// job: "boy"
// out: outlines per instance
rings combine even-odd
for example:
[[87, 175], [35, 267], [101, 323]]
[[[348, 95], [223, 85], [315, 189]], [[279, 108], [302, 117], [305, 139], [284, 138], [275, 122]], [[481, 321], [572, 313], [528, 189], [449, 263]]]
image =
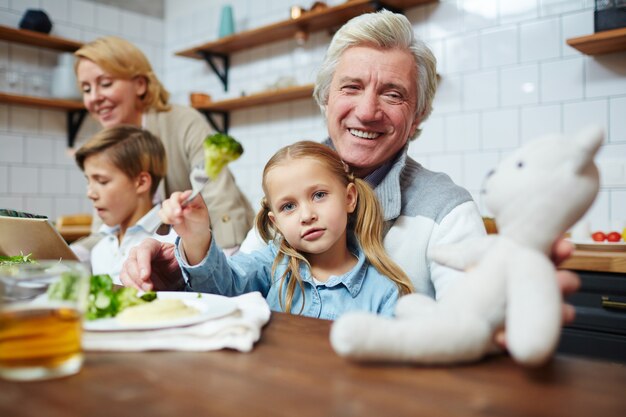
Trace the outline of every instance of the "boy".
[[91, 252], [92, 274], [110, 274], [115, 284], [120, 284], [119, 275], [123, 263], [131, 249], [147, 237], [152, 237], [165, 242], [173, 242], [176, 235], [172, 232], [166, 236], [157, 235], [156, 231], [161, 224], [158, 214], [160, 205], [153, 205], [153, 198], [161, 180], [166, 172], [166, 159], [164, 147], [159, 139], [146, 130], [130, 125], [122, 125], [105, 129], [95, 135], [76, 152], [75, 157], [77, 164], [84, 173], [87, 180], [87, 197], [92, 200], [95, 210], [104, 223], [100, 230], [104, 237], [94, 247]]

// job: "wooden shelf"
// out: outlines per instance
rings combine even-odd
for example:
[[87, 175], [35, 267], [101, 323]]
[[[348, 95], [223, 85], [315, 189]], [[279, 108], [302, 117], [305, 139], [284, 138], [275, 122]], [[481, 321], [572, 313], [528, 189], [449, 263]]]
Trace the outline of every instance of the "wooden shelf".
[[28, 30], [16, 29], [0, 25], [0, 40], [4, 40], [17, 43], [25, 44], [33, 46], [42, 47], [55, 50], [67, 52], [73, 52], [83, 46], [82, 43], [67, 39]]
[[42, 108], [47, 108], [59, 110], [75, 111], [80, 110], [86, 110], [82, 102], [73, 100], [56, 99], [30, 96], [17, 95], [5, 93], [0, 93], [0, 103], [18, 105]]
[[81, 101], [38, 97], [18, 95], [4, 93], [0, 93], [0, 103], [12, 105], [16, 105], [67, 111], [66, 124], [68, 133], [67, 142], [69, 148], [73, 147], [76, 136], [81, 125], [87, 113], [86, 109]]
[[299, 31], [310, 33], [338, 26], [355, 16], [376, 10], [377, 4], [395, 9], [403, 9], [433, 2], [437, 0], [384, 0], [379, 2], [368, 0], [352, 0], [339, 5], [320, 10], [305, 13], [299, 18], [286, 20], [251, 30], [241, 32], [185, 50], [177, 52], [175, 55], [198, 59], [205, 59], [204, 53], [228, 55], [237, 52], [272, 42], [291, 38]]
[[599, 32], [589, 35], [567, 39], [567, 44], [585, 54], [590, 55], [598, 55], [611, 53], [615, 52], [626, 51], [626, 28], [621, 28]]
[[242, 97], [215, 102], [204, 106], [195, 107], [197, 110], [205, 112], [227, 112], [262, 105], [273, 104], [300, 99], [312, 98], [313, 88], [313, 84], [298, 86], [260, 93]]

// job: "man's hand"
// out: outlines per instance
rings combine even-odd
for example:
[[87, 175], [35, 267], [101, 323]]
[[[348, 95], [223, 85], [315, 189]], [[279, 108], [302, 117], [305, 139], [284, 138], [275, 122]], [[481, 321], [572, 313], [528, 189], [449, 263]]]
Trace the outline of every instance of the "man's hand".
[[120, 279], [123, 285], [145, 291], [179, 290], [184, 287], [184, 282], [179, 265], [175, 258], [174, 252], [175, 248], [174, 244], [163, 243], [153, 239], [146, 239], [139, 245], [131, 249], [128, 258], [124, 263], [120, 275]]

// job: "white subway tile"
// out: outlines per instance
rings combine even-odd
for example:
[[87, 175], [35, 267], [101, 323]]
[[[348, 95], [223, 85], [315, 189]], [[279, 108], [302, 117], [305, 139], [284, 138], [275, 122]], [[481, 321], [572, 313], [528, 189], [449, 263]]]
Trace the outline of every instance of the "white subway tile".
[[106, 5], [97, 4], [95, 7], [95, 27], [100, 30], [106, 33], [115, 34], [119, 34], [121, 30], [121, 20], [120, 9]]
[[154, 44], [161, 46], [165, 43], [165, 26], [164, 21], [158, 18], [146, 16], [144, 23], [144, 39], [153, 43]]
[[32, 167], [13, 166], [9, 168], [10, 182], [9, 187], [10, 193], [17, 194], [37, 194], [39, 191], [39, 169]]
[[16, 12], [10, 11], [0, 10], [0, 25], [8, 26], [10, 27], [17, 28], [19, 23], [21, 19], [21, 14]]
[[45, 135], [52, 136], [67, 136], [67, 129], [66, 120], [67, 114], [63, 111], [49, 110], [41, 109], [40, 112], [40, 133]]
[[594, 16], [592, 10], [581, 11], [581, 12], [562, 16], [562, 36], [561, 45], [563, 53], [563, 56], [580, 55], [581, 52], [569, 46], [566, 41], [571, 38], [587, 35], [594, 33]]
[[54, 142], [46, 138], [41, 138], [27, 137], [25, 140], [25, 158], [25, 162], [31, 164], [52, 164], [54, 155]]
[[565, 134], [572, 134], [589, 125], [599, 125], [606, 133], [608, 130], [608, 100], [596, 100], [594, 101], [589, 101], [573, 103], [568, 103], [563, 105], [563, 130]]
[[441, 114], [452, 112], [456, 112], [461, 110], [463, 89], [463, 85], [461, 77], [457, 75], [444, 74], [439, 82], [433, 102], [434, 113]]
[[420, 135], [416, 140], [412, 141], [409, 147], [409, 154], [415, 159], [419, 160], [419, 155], [439, 152], [443, 152], [445, 149], [445, 121], [443, 117], [432, 116], [420, 126], [422, 130]]
[[520, 56], [522, 62], [550, 59], [559, 56], [561, 48], [560, 21], [556, 18], [529, 23], [520, 25]]
[[609, 117], [609, 142], [622, 142], [626, 141], [626, 122], [625, 118], [626, 114], [626, 96], [621, 98], [614, 98], [609, 101], [610, 110]]
[[70, 24], [65, 24], [59, 23], [54, 26], [53, 30], [55, 35], [61, 37], [77, 41], [81, 40], [81, 32], [78, 28], [68, 25]]
[[142, 16], [136, 13], [132, 12], [120, 11], [121, 21], [121, 31], [123, 36], [135, 42], [139, 42], [143, 39], [144, 27], [144, 20]]
[[[483, 186], [488, 173], [491, 170], [498, 164], [499, 158], [499, 153], [492, 151], [493, 152], [469, 153], [464, 155], [464, 186], [469, 189], [480, 191]], [[480, 199], [475, 202], [481, 203]]]
[[0, 193], [4, 194], [8, 192], [9, 182], [9, 171], [7, 166], [0, 165]]
[[37, 133], [39, 124], [39, 111], [35, 109], [18, 106], [11, 106], [9, 112], [9, 124], [11, 131], [23, 133]]
[[519, 147], [519, 118], [517, 109], [506, 109], [502, 110], [490, 111], [482, 113], [482, 148], [486, 150], [501, 149], [509, 149]]
[[67, 215], [79, 213], [84, 213], [83, 205], [84, 199], [79, 197], [56, 197], [54, 200], [54, 212], [53, 219], [63, 215]]
[[445, 149], [447, 152], [454, 151], [459, 151], [478, 150], [480, 147], [480, 116], [476, 113], [464, 113], [462, 114], [450, 115], [445, 118]]
[[508, 26], [508, 27], [492, 29], [483, 31], [480, 38], [481, 44], [481, 64], [483, 68], [513, 64], [518, 61], [519, 48], [518, 47], [518, 31], [516, 26]]
[[51, 194], [56, 195], [68, 193], [68, 183], [66, 175], [66, 170], [62, 168], [41, 168], [40, 176], [41, 175], [40, 189], [42, 194]]
[[0, 208], [4, 208], [9, 209], [21, 211], [25, 210], [24, 207], [23, 200], [21, 196], [8, 196], [0, 195]]
[[54, 33], [55, 26], [60, 22], [69, 22], [69, 11], [68, 0], [40, 0], [41, 9], [45, 11], [48, 16], [53, 23], [52, 33]]
[[66, 171], [66, 173], [68, 180], [68, 193], [72, 195], [82, 196], [86, 196], [86, 192], [87, 182], [83, 173], [76, 165], [75, 169], [70, 169]]
[[610, 209], [609, 196], [609, 191], [601, 189], [591, 207], [585, 215], [584, 220], [589, 222], [590, 228], [592, 232], [597, 231], [605, 231], [610, 228], [610, 217], [609, 213]]
[[2, 152], [0, 152], [0, 162], [18, 163], [22, 163], [24, 160], [24, 145], [22, 137], [14, 134], [4, 134], [0, 136], [0, 149], [2, 149]]
[[611, 230], [619, 231], [620, 235], [626, 226], [626, 213], [624, 208], [626, 207], [626, 190], [612, 190], [610, 193], [610, 215], [613, 220], [611, 226]]
[[445, 50], [446, 70], [450, 73], [474, 70], [479, 68], [480, 63], [479, 59], [480, 55], [479, 50], [479, 40], [477, 35], [465, 35], [467, 36], [455, 37], [446, 39], [445, 44]]
[[507, 69], [502, 69], [500, 74], [501, 86], [501, 98], [500, 102], [502, 106], [518, 105], [525, 104], [534, 104], [539, 102], [539, 82], [538, 75], [539, 71], [537, 65], [524, 66]]
[[469, 31], [476, 30], [488, 27], [492, 27], [497, 25], [498, 13], [498, 0], [459, 0], [459, 5], [463, 10], [464, 31]]
[[521, 142], [524, 143], [535, 138], [549, 134], [557, 134], [562, 132], [562, 126], [561, 105], [541, 105], [543, 106], [523, 107], [521, 111], [520, 129], [521, 133]]
[[444, 2], [439, 2], [435, 7], [431, 7], [427, 13], [428, 19], [426, 22], [425, 32], [428, 39], [446, 38], [457, 33], [462, 29], [463, 23], [463, 15], [459, 10], [455, 4]]
[[77, 25], [84, 28], [93, 28], [95, 25], [95, 4], [87, 1], [79, 0], [69, 0], [69, 19], [72, 24]]
[[524, 21], [538, 17], [538, 0], [499, 0], [499, 8], [500, 22], [503, 24], [507, 23]]
[[53, 215], [54, 212], [53, 207], [53, 197], [30, 197], [26, 196], [28, 197], [24, 197], [24, 210], [30, 213], [34, 214], [47, 216], [49, 219], [54, 220], [55, 218]]
[[585, 64], [586, 68], [585, 75], [585, 93], [587, 97], [612, 96], [626, 94], [626, 78], [625, 74], [626, 62], [626, 53], [617, 53], [613, 54], [603, 55], [585, 59]]
[[495, 71], [488, 71], [463, 76], [463, 107], [466, 111], [493, 108], [498, 106], [498, 96], [499, 88], [498, 73]]
[[549, 62], [540, 64], [540, 76], [541, 82], [540, 99], [542, 103], [577, 99], [581, 99], [583, 95], [584, 78], [583, 59], [577, 56], [576, 58], [566, 59], [559, 61]]
[[39, 0], [11, 0], [10, 5], [11, 10], [20, 14], [23, 15], [26, 10], [31, 9], [40, 9]]
[[557, 15], [568, 12], [579, 10], [585, 7], [585, 4], [592, 4], [591, 0], [540, 0], [540, 15], [543, 16]]

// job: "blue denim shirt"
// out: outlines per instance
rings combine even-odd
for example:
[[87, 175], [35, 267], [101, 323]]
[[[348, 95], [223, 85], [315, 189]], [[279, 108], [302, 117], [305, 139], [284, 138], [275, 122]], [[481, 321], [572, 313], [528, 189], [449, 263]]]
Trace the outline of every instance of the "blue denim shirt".
[[[358, 245], [352, 244], [349, 249], [358, 256], [358, 263], [348, 272], [339, 276], [332, 276], [324, 283], [314, 283], [308, 266], [302, 265], [300, 270], [304, 287], [304, 306], [301, 315], [334, 320], [347, 311], [365, 311], [392, 317], [399, 294], [398, 286], [389, 279], [378, 272], [366, 259], [364, 254]], [[189, 266], [180, 254], [180, 241], [177, 240], [175, 253], [187, 283], [187, 290], [233, 296], [255, 291], [262, 292], [272, 311], [284, 311], [279, 302], [280, 278], [286, 267], [285, 260], [278, 266], [274, 277], [271, 276], [272, 265], [277, 253], [276, 245], [270, 244], [262, 249], [249, 254], [239, 253], [232, 257], [226, 257], [213, 241], [205, 258], [197, 265]], [[301, 310], [303, 301], [302, 292], [297, 285], [293, 297], [291, 313], [298, 314]], [[287, 284], [286, 281], [282, 289], [284, 303]]]

